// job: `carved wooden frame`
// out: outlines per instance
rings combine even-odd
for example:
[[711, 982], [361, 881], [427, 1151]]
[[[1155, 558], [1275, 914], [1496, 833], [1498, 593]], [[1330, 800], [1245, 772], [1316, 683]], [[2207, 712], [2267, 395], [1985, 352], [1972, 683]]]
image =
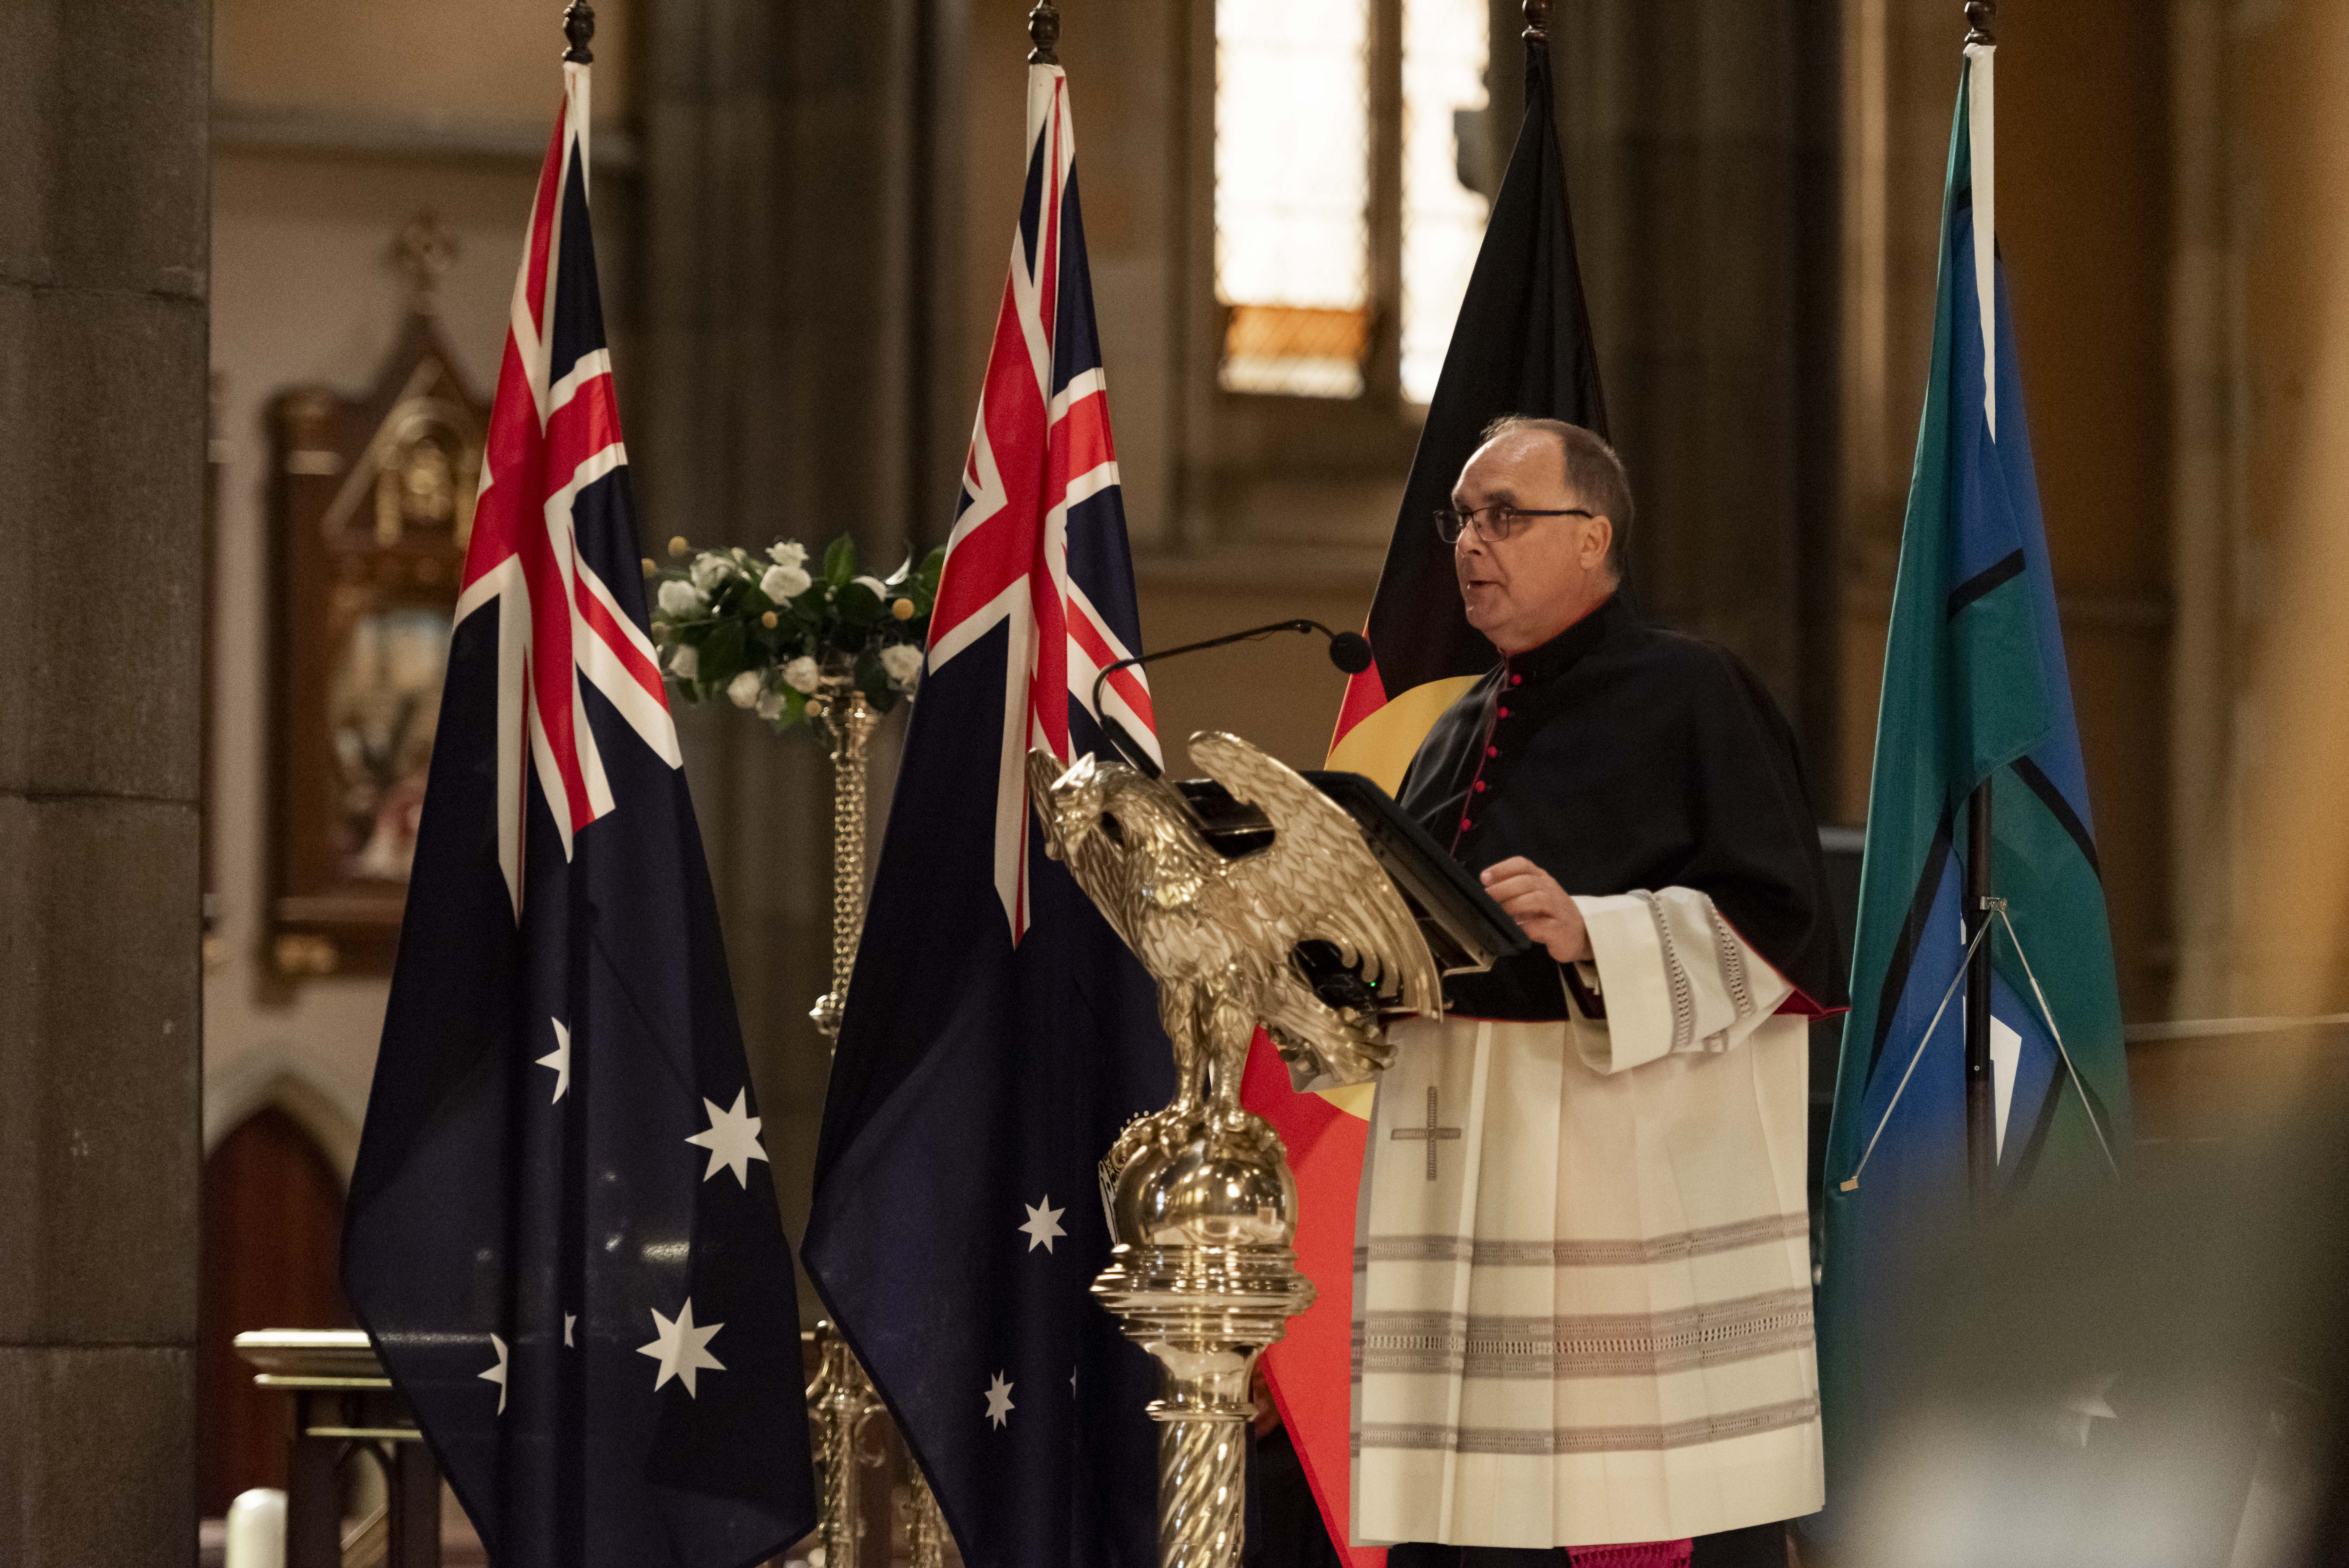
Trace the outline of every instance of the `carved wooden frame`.
[[[451, 618], [478, 485], [488, 408], [470, 391], [432, 317], [417, 312], [370, 392], [348, 400], [320, 385], [289, 389], [270, 410], [273, 562], [273, 741], [265, 961], [281, 978], [388, 971], [405, 901], [406, 868], [448, 646], [419, 616]], [[375, 656], [361, 662], [362, 640]]]

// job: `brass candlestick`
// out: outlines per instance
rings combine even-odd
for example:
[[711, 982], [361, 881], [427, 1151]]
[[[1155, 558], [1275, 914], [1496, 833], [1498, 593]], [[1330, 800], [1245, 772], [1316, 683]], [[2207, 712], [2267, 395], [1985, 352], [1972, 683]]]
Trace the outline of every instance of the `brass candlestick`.
[[830, 756], [833, 766], [833, 960], [830, 989], [818, 999], [809, 1013], [819, 1031], [828, 1038], [838, 1037], [864, 918], [869, 747], [880, 718], [862, 692], [854, 690], [846, 672], [828, 672], [808, 709], [822, 719], [833, 738]]
[[917, 1463], [911, 1462], [909, 1455], [909, 1489], [903, 1504], [903, 1518], [906, 1540], [906, 1558], [912, 1568], [943, 1568], [948, 1534], [934, 1494]]
[[[833, 827], [833, 927], [831, 986], [812, 1007], [810, 1016], [823, 1035], [837, 1040], [864, 917], [869, 749], [881, 717], [854, 686], [848, 668], [828, 669], [807, 707], [829, 730], [834, 784]], [[820, 1532], [824, 1543], [826, 1568], [859, 1568], [864, 1522], [856, 1505], [856, 1471], [883, 1462], [879, 1449], [861, 1450], [857, 1440], [867, 1420], [885, 1407], [864, 1368], [829, 1324], [818, 1324], [822, 1359], [816, 1381], [808, 1389], [822, 1498]], [[941, 1568], [947, 1532], [934, 1495], [909, 1453], [910, 1490], [905, 1504], [907, 1539], [915, 1568]]]
[[819, 1356], [818, 1373], [806, 1394], [820, 1488], [819, 1533], [824, 1551], [825, 1568], [856, 1568], [863, 1542], [864, 1519], [858, 1504], [857, 1471], [883, 1462], [879, 1446], [860, 1446], [869, 1422], [884, 1407], [844, 1341], [828, 1322], [819, 1321], [814, 1333]]

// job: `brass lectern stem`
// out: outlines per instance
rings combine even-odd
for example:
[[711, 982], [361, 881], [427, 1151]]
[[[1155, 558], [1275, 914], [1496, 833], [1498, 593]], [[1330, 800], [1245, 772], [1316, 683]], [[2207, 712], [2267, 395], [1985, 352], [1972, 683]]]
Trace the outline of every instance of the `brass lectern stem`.
[[1185, 1417], [1167, 1418], [1161, 1436], [1159, 1493], [1159, 1563], [1162, 1568], [1224, 1568], [1239, 1561], [1245, 1510], [1245, 1419]]

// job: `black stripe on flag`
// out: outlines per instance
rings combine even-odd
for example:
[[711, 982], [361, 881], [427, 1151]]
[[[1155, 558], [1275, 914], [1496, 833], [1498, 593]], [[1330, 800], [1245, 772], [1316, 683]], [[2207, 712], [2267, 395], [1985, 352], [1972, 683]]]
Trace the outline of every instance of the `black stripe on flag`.
[[1866, 1082], [1871, 1083], [1919, 946], [1929, 923], [1938, 888], [1952, 847], [1952, 812], [1945, 802], [1897, 944], [1887, 969], [1878, 1007]]
[[2016, 777], [2034, 794], [2069, 836], [2100, 882], [2101, 869], [2095, 847], [2086, 826], [2052, 780], [2027, 754], [2010, 764]]
[[2024, 558], [2022, 551], [2018, 548], [1962, 583], [1951, 592], [1947, 601], [1945, 618], [1952, 619], [1968, 606], [2022, 574], [2024, 568]]

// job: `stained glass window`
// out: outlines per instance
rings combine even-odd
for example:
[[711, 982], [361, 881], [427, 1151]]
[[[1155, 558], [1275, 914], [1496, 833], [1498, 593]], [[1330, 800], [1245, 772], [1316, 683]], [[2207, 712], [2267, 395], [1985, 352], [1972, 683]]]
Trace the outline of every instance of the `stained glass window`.
[[1484, 78], [1488, 57], [1487, 0], [1402, 0], [1402, 60], [1401, 382], [1404, 398], [1423, 404], [1431, 398], [1486, 223], [1489, 202], [1461, 181], [1461, 139], [1485, 135], [1479, 119], [1469, 119], [1489, 102]]
[[1330, 397], [1360, 395], [1371, 318], [1370, 278], [1368, 51], [1371, 0], [1221, 0], [1216, 13], [1216, 256], [1217, 295], [1226, 313], [1221, 384], [1231, 390]]

